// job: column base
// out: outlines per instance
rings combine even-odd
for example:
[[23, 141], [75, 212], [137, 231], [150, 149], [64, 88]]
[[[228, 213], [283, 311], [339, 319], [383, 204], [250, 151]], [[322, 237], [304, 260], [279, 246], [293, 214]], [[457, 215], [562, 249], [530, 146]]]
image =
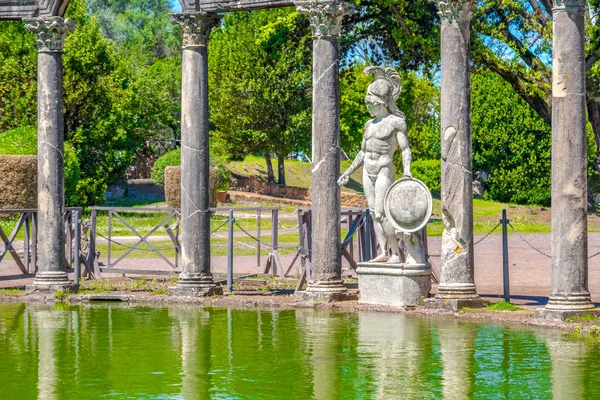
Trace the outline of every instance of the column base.
[[435, 309], [448, 310], [456, 312], [464, 308], [483, 308], [485, 305], [483, 299], [479, 298], [478, 296], [474, 298], [456, 298], [452, 299], [440, 298], [436, 297], [427, 299], [423, 302], [425, 307], [431, 309]]
[[425, 307], [433, 309], [441, 309], [450, 310], [456, 312], [463, 308], [484, 308], [484, 303], [477, 293], [475, 284], [471, 283], [440, 283], [438, 287], [438, 293], [434, 298], [428, 299], [424, 302]]
[[189, 277], [180, 278], [180, 280], [176, 286], [168, 288], [168, 294], [172, 296], [199, 297], [222, 295], [223, 291], [222, 287], [215, 284], [212, 276], [202, 276], [200, 277], [187, 278]]
[[66, 292], [75, 293], [78, 291], [79, 286], [70, 281], [66, 272], [62, 271], [43, 271], [36, 274], [36, 276], [32, 284], [26, 286], [26, 293], [29, 294], [37, 293], [52, 294], [59, 290], [62, 290]]
[[440, 283], [437, 288], [438, 292], [435, 297], [436, 299], [445, 300], [452, 300], [456, 299], [465, 300], [480, 299], [477, 293], [475, 284], [471, 283]]
[[347, 288], [343, 286], [343, 280], [337, 280], [333, 281], [319, 281], [309, 282], [306, 290], [296, 292], [296, 302], [309, 305], [313, 305], [321, 303], [328, 303], [346, 300], [348, 296], [347, 292]]
[[586, 314], [590, 314], [600, 316], [600, 309], [596, 308], [592, 303], [589, 293], [583, 293], [579, 294], [564, 296], [550, 296], [548, 304], [544, 308], [536, 309], [536, 318], [551, 320], [565, 321], [567, 319], [574, 316], [580, 316]]
[[586, 309], [573, 309], [569, 310], [563, 309], [556, 309], [542, 308], [536, 309], [535, 314], [536, 318], [547, 320], [558, 321], [564, 322], [567, 319], [576, 316], [581, 316], [587, 314], [600, 317], [600, 309], [592, 306], [592, 308]]

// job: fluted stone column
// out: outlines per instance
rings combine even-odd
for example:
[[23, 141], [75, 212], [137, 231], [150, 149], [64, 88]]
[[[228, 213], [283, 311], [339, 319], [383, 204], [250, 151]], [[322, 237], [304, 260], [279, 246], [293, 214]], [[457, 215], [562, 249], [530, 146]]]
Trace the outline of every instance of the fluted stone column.
[[552, 120], [552, 285], [548, 304], [545, 309], [538, 310], [538, 316], [549, 319], [564, 319], [581, 312], [597, 311], [591, 302], [588, 283], [587, 186], [586, 106], [585, 71], [585, 12], [586, 2], [582, 0], [553, 0], [553, 57]]
[[337, 1], [297, 2], [297, 11], [308, 15], [313, 35], [313, 72], [312, 149], [312, 241], [311, 274], [306, 291], [298, 292], [297, 299], [302, 302], [331, 301], [339, 300], [345, 297], [346, 291], [341, 278], [341, 261], [340, 222], [341, 213], [340, 192], [337, 182], [340, 172], [340, 129], [339, 106], [339, 48], [338, 39], [344, 16], [348, 13], [349, 7], [348, 3]]
[[482, 303], [477, 294], [474, 281], [473, 226], [472, 190], [472, 155], [470, 90], [470, 25], [473, 4], [472, 0], [443, 1], [437, 0], [441, 21], [441, 136], [442, 169], [441, 182], [441, 201], [444, 227], [442, 239], [441, 262], [441, 277], [436, 298], [438, 304], [446, 304], [455, 309], [465, 306], [477, 306]]
[[66, 34], [74, 29], [75, 22], [61, 17], [25, 18], [25, 27], [36, 34], [38, 49], [38, 213], [38, 266], [35, 280], [32, 285], [27, 287], [27, 291], [55, 291], [61, 289], [76, 290], [74, 286], [67, 276], [65, 256], [65, 227], [63, 218], [64, 208], [64, 127], [63, 104], [63, 70], [62, 55]]
[[219, 18], [216, 14], [198, 13], [196, 14], [172, 14], [172, 22], [181, 26], [183, 34], [182, 73], [181, 138], [181, 218], [182, 236], [181, 240], [182, 260], [182, 271], [177, 285], [169, 290], [172, 295], [208, 295], [222, 292], [222, 288], [215, 286], [210, 266], [210, 205], [209, 182], [208, 68], [207, 47], [211, 29], [219, 24]]

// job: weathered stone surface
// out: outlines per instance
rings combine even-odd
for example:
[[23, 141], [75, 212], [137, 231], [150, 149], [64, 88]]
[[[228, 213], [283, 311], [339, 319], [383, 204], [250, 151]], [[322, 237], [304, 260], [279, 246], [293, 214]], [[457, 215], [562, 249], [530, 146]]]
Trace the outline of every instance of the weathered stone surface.
[[69, 0], [0, 0], [0, 20], [19, 20], [25, 18], [40, 17], [63, 16], [69, 3]]
[[414, 265], [367, 262], [358, 264], [357, 272], [358, 276], [360, 294], [359, 299], [359, 303], [364, 304], [371, 304], [395, 306], [401, 307], [417, 305], [427, 298], [431, 287], [431, 264], [418, 264]]
[[55, 16], [54, 17], [40, 18], [28, 18], [24, 19], [25, 23], [25, 28], [36, 34], [39, 53], [50, 52], [62, 52], [64, 47], [64, 41], [67, 34], [75, 29], [75, 21]]
[[259, 9], [279, 7], [294, 6], [295, 2], [288, 0], [208, 0], [180, 0], [180, 3], [184, 12], [227, 12]]
[[63, 86], [62, 44], [66, 33], [73, 28], [73, 23], [60, 17], [53, 17], [49, 19], [34, 19], [26, 22], [26, 28], [36, 33], [38, 41], [38, 206], [38, 269], [33, 286], [40, 290], [55, 290], [72, 285], [67, 278], [65, 260], [65, 231], [63, 218], [64, 206], [64, 142], [63, 101]]
[[441, 17], [441, 60], [442, 64], [441, 113], [441, 137], [442, 169], [441, 198], [444, 227], [442, 238], [441, 263], [441, 276], [437, 298], [442, 299], [470, 299], [478, 297], [474, 281], [472, 185], [472, 153], [471, 130], [470, 89], [470, 23], [473, 0], [460, 0], [458, 1], [438, 1], [439, 13]]
[[557, 319], [574, 315], [574, 312], [589, 312], [593, 307], [588, 289], [587, 204], [586, 105], [585, 74], [585, 11], [586, 3], [582, 0], [565, 1], [555, 0], [553, 10], [553, 61], [552, 138], [552, 288], [546, 310], [539, 310], [537, 314], [542, 318]]
[[385, 213], [386, 217], [397, 231], [409, 233], [415, 232], [421, 230], [428, 222], [432, 212], [432, 197], [430, 192], [424, 183], [417, 179], [413, 178], [402, 178], [392, 184], [385, 194], [384, 205]]
[[298, 301], [322, 300], [326, 302], [328, 297], [338, 298], [346, 293], [341, 278], [340, 207], [340, 191], [336, 184], [339, 175], [340, 157], [339, 84], [339, 47], [337, 33], [340, 29], [343, 16], [347, 13], [348, 4], [340, 1], [331, 1], [320, 3], [303, 3], [297, 7], [299, 12], [308, 14], [313, 34], [313, 81], [312, 152], [313, 158], [312, 181], [312, 265], [307, 290], [298, 293]]
[[560, 309], [542, 308], [536, 309], [535, 314], [536, 318], [559, 321], [563, 322], [567, 319], [575, 316], [579, 316], [585, 314], [589, 314], [600, 318], [600, 310], [592, 305], [589, 305], [587, 308], [577, 309], [572, 308], [568, 309]]
[[207, 295], [213, 292], [215, 286], [210, 268], [210, 212], [208, 94], [208, 70], [207, 47], [210, 30], [220, 22], [215, 15], [200, 14], [194, 15], [173, 15], [172, 21], [182, 26], [183, 34], [182, 71], [181, 143], [181, 184], [182, 270], [179, 283], [170, 293], [174, 294], [185, 292], [195, 295]]

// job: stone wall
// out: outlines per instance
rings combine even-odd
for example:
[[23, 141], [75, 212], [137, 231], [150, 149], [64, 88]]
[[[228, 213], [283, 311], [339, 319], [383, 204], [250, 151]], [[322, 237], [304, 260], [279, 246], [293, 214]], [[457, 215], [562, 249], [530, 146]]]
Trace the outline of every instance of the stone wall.
[[0, 156], [0, 209], [37, 208], [37, 156], [23, 156]]
[[[295, 200], [311, 201], [311, 193], [310, 189], [274, 184], [270, 184], [256, 179], [252, 177], [247, 177], [235, 176], [232, 180], [230, 188], [232, 190], [248, 192], [264, 195]], [[356, 193], [341, 192], [341, 205], [344, 207], [352, 207], [367, 208], [367, 203], [364, 195]]]
[[342, 207], [347, 207], [366, 208], [368, 207], [366, 199], [364, 195], [356, 193], [341, 192], [341, 201]]
[[299, 200], [310, 200], [310, 189], [276, 184], [271, 184], [261, 181], [260, 181], [253, 177], [248, 177], [234, 176], [231, 182], [230, 189], [233, 190], [249, 192], [276, 197]]
[[[164, 191], [165, 197], [168, 207], [177, 208], [181, 208], [181, 168], [178, 166], [170, 166], [165, 168], [164, 175]], [[216, 207], [217, 203], [216, 195], [218, 182], [218, 176], [217, 169], [211, 166], [210, 171], [210, 207]]]

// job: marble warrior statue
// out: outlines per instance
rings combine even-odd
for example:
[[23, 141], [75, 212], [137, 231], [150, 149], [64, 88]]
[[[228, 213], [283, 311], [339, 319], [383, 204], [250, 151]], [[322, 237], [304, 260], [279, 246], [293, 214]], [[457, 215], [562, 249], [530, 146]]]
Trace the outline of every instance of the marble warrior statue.
[[[362, 147], [349, 168], [341, 176], [338, 181], [339, 186], [347, 184], [351, 174], [363, 164], [363, 181], [364, 191], [374, 223], [375, 232], [380, 249], [380, 253], [370, 262], [386, 262], [395, 264], [404, 261], [401, 256], [395, 229], [386, 220], [384, 208], [384, 201], [386, 193], [394, 181], [394, 173], [393, 156], [397, 148], [401, 148], [404, 177], [412, 178], [410, 171], [410, 166], [412, 154], [409, 146], [405, 116], [397, 107], [395, 103], [401, 92], [401, 82], [398, 74], [393, 68], [369, 67], [364, 70], [365, 74], [374, 76], [374, 81], [369, 85], [365, 99], [366, 106], [369, 112], [374, 118], [368, 121], [365, 126]], [[404, 237], [407, 247], [411, 247], [411, 234], [405, 234]], [[422, 260], [405, 260], [414, 263], [422, 262]], [[388, 255], [388, 249], [391, 249], [391, 256]]]

